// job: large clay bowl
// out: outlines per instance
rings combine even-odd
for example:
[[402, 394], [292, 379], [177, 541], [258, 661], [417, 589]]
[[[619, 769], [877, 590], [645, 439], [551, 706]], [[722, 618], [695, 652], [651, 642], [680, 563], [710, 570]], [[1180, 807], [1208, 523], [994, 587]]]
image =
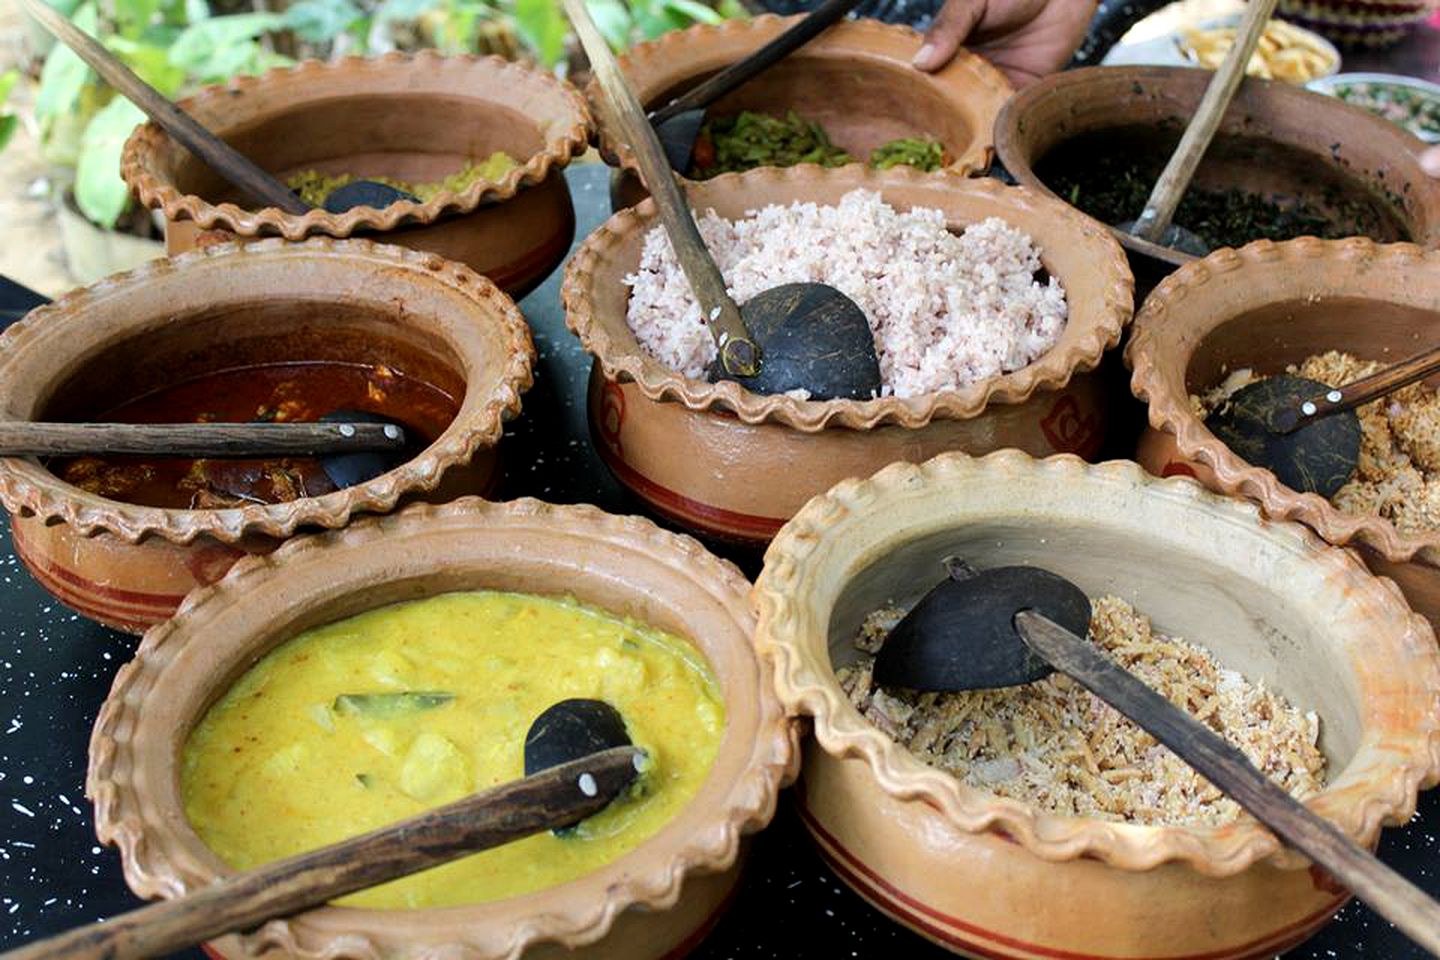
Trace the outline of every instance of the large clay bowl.
[[204, 711], [259, 658], [300, 631], [391, 603], [460, 590], [499, 589], [571, 597], [676, 633], [695, 643], [718, 679], [726, 709], [726, 728], [713, 769], [690, 804], [649, 840], [603, 869], [551, 889], [491, 903], [442, 909], [378, 911], [329, 906], [212, 943], [221, 957], [364, 958], [622, 958], [638, 960], [680, 955], [703, 938], [737, 881], [743, 836], [764, 826], [773, 815], [778, 789], [792, 778], [796, 759], [794, 728], [774, 697], [770, 672], [753, 649], [747, 580], [690, 539], [663, 532], [645, 520], [612, 516], [590, 507], [555, 507], [529, 499], [500, 505], [469, 498], [439, 507], [421, 505], [339, 531], [292, 541], [270, 556], [243, 561], [217, 586], [192, 594], [176, 618], [148, 632], [133, 661], [120, 670], [93, 732], [87, 786], [101, 840], [120, 845], [127, 883], [141, 897], [173, 897], [204, 887], [229, 871], [187, 823], [178, 787], [181, 746]]
[[200, 123], [282, 180], [303, 170], [388, 176], [411, 182], [433, 182], [456, 172], [467, 162], [503, 149], [521, 165], [495, 184], [476, 183], [462, 193], [446, 192], [423, 204], [400, 202], [380, 210], [359, 207], [338, 215], [316, 209], [300, 217], [273, 209], [247, 210], [235, 189], [151, 122], [138, 130], [125, 146], [121, 174], [144, 203], [165, 213], [167, 251], [172, 255], [209, 243], [278, 235], [294, 241], [309, 236], [369, 236], [464, 263], [518, 299], [544, 279], [564, 257], [574, 236], [574, 212], [562, 168], [586, 149], [590, 126], [589, 112], [579, 92], [548, 74], [496, 57], [445, 57], [426, 52], [322, 63], [310, 62], [204, 89], [181, 104]]
[[459, 412], [444, 433], [413, 459], [365, 484], [283, 504], [207, 510], [172, 510], [121, 503], [64, 483], [34, 458], [0, 459], [0, 499], [9, 512], [15, 550], [37, 580], [61, 601], [91, 619], [136, 634], [171, 615], [190, 589], [217, 581], [241, 555], [270, 551], [298, 529], [342, 526], [355, 514], [387, 512], [408, 497], [442, 498], [492, 489], [500, 480], [493, 448], [531, 381], [533, 350], [525, 321], [512, 301], [489, 281], [438, 256], [364, 242], [319, 238], [297, 245], [278, 240], [221, 247], [151, 264], [68, 295], [10, 327], [0, 339], [0, 419], [92, 419], [123, 402], [198, 375], [249, 365], [301, 360], [382, 363], [439, 387], [461, 402]]
[[[932, 75], [917, 71], [910, 63], [921, 42], [919, 33], [908, 28], [865, 19], [838, 23], [773, 67], [707, 108], [711, 116], [727, 116], [748, 109], [782, 116], [789, 110], [821, 124], [834, 143], [862, 161], [877, 147], [896, 138], [928, 136], [944, 143], [950, 162], [947, 169], [965, 176], [986, 170], [992, 158], [994, 120], [1012, 89], [1003, 75], [980, 56], [963, 50], [946, 68]], [[800, 18], [767, 15], [674, 31], [629, 49], [620, 64], [643, 106], [653, 110], [764, 45]], [[586, 92], [597, 120], [602, 156], [626, 172], [615, 192], [617, 208], [638, 203], [648, 195], [638, 179], [634, 155], [613, 127], [599, 85], [592, 79]]]
[[1090, 595], [1118, 594], [1152, 617], [1157, 628], [1207, 646], [1223, 663], [1321, 716], [1321, 746], [1329, 761], [1329, 786], [1307, 803], [1363, 845], [1374, 846], [1382, 825], [1399, 825], [1412, 816], [1418, 791], [1440, 779], [1440, 659], [1429, 623], [1411, 612], [1397, 588], [1297, 524], [1263, 522], [1254, 506], [1214, 496], [1188, 480], [1156, 481], [1126, 461], [1089, 466], [1070, 456], [1037, 461], [1009, 450], [977, 460], [949, 454], [919, 466], [897, 463], [865, 481], [847, 481], [812, 502], [775, 538], [756, 586], [757, 643], [775, 665], [777, 688], [787, 708], [813, 718], [814, 737], [805, 744], [800, 794], [801, 815], [824, 856], [843, 880], [878, 908], [940, 945], [967, 956], [1032, 960], [1061, 957], [1235, 960], [1274, 956], [1310, 935], [1347, 900], [1346, 893], [1248, 817], [1220, 827], [1142, 826], [1051, 814], [968, 786], [920, 761], [862, 718], [840, 690], [833, 668], [853, 660], [855, 631], [864, 615], [888, 602], [913, 603], [943, 577], [940, 559], [957, 553], [982, 568], [1018, 563], [1041, 565], [1073, 580]]
[[[1409, 245], [1378, 245], [1357, 239], [1330, 243], [1311, 239], [1278, 244], [1256, 243], [1237, 251], [1218, 252], [1175, 273], [1156, 289], [1141, 311], [1125, 357], [1134, 371], [1132, 389], [1149, 407], [1149, 428], [1141, 436], [1136, 458], [1154, 474], [1195, 476], [1211, 489], [1256, 501], [1268, 516], [1303, 522], [1333, 544], [1356, 548], [1373, 570], [1397, 581], [1414, 608], [1440, 624], [1440, 533], [1403, 533], [1383, 517], [1347, 515], [1316, 494], [1301, 494], [1283, 485], [1270, 471], [1244, 462], [1208, 430], [1189, 404], [1189, 394], [1204, 392], [1222, 381], [1228, 371], [1249, 367], [1262, 374], [1277, 373], [1311, 355], [1336, 348], [1369, 359], [1397, 361], [1431, 346], [1440, 312], [1440, 255]], [[1440, 376], [1427, 381], [1440, 387]]]
[[[1430, 247], [1440, 242], [1440, 185], [1423, 173], [1415, 157], [1425, 144], [1399, 128], [1366, 112], [1285, 83], [1247, 79], [1241, 86], [1196, 174], [1195, 186], [1219, 190], [1241, 188], [1249, 192], [1303, 198], [1321, 211], [1334, 212], [1337, 199], [1362, 210], [1368, 236], [1379, 241], [1409, 240]], [[1087, 68], [1055, 74], [1017, 94], [1000, 113], [994, 133], [999, 160], [1019, 182], [1054, 197], [1035, 169], [1045, 163], [1085, 164], [1101, 153], [1131, 153], [1166, 158], [1176, 145], [1213, 72], [1198, 69], [1145, 66]], [[1193, 257], [1116, 232], [1130, 253], [1139, 280], [1157, 279]]]
[[927, 207], [945, 210], [952, 229], [996, 215], [1029, 234], [1041, 249], [1045, 268], [1066, 286], [1071, 318], [1057, 346], [1027, 367], [963, 390], [899, 399], [815, 402], [752, 394], [733, 383], [711, 384], [670, 371], [640, 348], [625, 320], [629, 292], [622, 281], [638, 264], [644, 236], [657, 222], [651, 202], [618, 213], [588, 238], [569, 265], [563, 291], [568, 323], [595, 359], [590, 379], [589, 414], [595, 446], [617, 477], [652, 510], [704, 535], [762, 547], [804, 502], [845, 477], [867, 474], [894, 460], [922, 461], [949, 449], [980, 453], [1011, 446], [1042, 455], [1064, 450], [1091, 457], [1099, 450], [1107, 428], [1108, 384], [1094, 371], [1104, 351], [1116, 344], [1131, 311], [1131, 280], [1120, 247], [1099, 224], [1052, 200], [996, 182], [905, 170], [877, 172], [854, 166], [833, 171], [807, 166], [732, 174], [688, 187], [692, 205], [735, 219], [763, 206], [800, 200], [833, 204], [856, 187], [874, 190], [896, 208]]

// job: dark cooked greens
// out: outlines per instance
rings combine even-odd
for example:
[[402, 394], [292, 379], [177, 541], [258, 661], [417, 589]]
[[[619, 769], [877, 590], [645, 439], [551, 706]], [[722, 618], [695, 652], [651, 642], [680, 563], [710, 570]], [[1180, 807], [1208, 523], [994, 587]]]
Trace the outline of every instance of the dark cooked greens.
[[[766, 166], [785, 167], [809, 162], [830, 168], [856, 162], [846, 151], [834, 145], [821, 125], [789, 111], [784, 118], [743, 110], [737, 115], [709, 120], [702, 127], [694, 147], [691, 177], [703, 180], [725, 173], [743, 171]], [[929, 138], [902, 138], [884, 144], [870, 154], [869, 165], [879, 170], [906, 164], [928, 172], [940, 169], [946, 163], [943, 145]]]

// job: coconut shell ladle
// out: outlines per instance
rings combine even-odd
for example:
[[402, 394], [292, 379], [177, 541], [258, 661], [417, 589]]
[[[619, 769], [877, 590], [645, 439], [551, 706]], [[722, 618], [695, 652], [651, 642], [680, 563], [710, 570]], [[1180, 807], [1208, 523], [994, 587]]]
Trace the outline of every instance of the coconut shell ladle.
[[1144, 240], [1203, 257], [1209, 252], [1208, 245], [1191, 231], [1172, 223], [1175, 212], [1217, 130], [1232, 99], [1244, 77], [1246, 68], [1278, 0], [1247, 0], [1244, 13], [1234, 42], [1208, 84], [1197, 109], [1154, 187], [1137, 221], [1120, 224], [1118, 228]]
[[[179, 143], [255, 202], [276, 208], [301, 216], [312, 208], [284, 184], [209, 131], [137, 75], [99, 43], [42, 0], [20, 0], [26, 12]], [[402, 200], [419, 201], [414, 195], [374, 181], [355, 181], [331, 192], [324, 201], [324, 210], [337, 214], [358, 206], [381, 208]]]
[[710, 380], [733, 379], [756, 393], [771, 394], [803, 389], [816, 401], [836, 398], [867, 399], [878, 394], [881, 384], [873, 335], [863, 311], [838, 289], [819, 283], [789, 283], [760, 293], [739, 307], [729, 295], [724, 278], [703, 243], [684, 195], [659, 141], [609, 47], [597, 29], [582, 0], [565, 0], [564, 6], [589, 59], [617, 128], [634, 150], [644, 184], [650, 192], [680, 264], [702, 309], [702, 318], [716, 342], [718, 357], [710, 372]]
[[[228, 877], [183, 897], [154, 904], [1, 954], [0, 960], [131, 960], [162, 955], [236, 931], [251, 929], [272, 918], [289, 915], [336, 898], [547, 830], [568, 828], [608, 806], [633, 782], [643, 764], [644, 752], [632, 745], [617, 711], [604, 702], [570, 700], [552, 706], [533, 723], [525, 747], [527, 776], [347, 840]], [[574, 710], [594, 711], [594, 703], [610, 713], [604, 735], [579, 742], [537, 730], [542, 724], [568, 726], [560, 717]], [[554, 764], [532, 774], [530, 760], [533, 740], [539, 740]]]
[[874, 663], [875, 683], [927, 691], [955, 691], [1013, 686], [1033, 682], [1059, 669], [1148, 732], [1287, 843], [1302, 852], [1431, 954], [1440, 957], [1440, 905], [1325, 819], [1319, 817], [1254, 767], [1246, 757], [1205, 725], [1172, 703], [1085, 641], [1091, 605], [1083, 591], [1063, 577], [1036, 567], [1002, 567], [979, 572], [954, 557], [945, 562], [951, 576], [927, 594], [889, 634]]
[[1363, 435], [1355, 409], [1440, 371], [1440, 346], [1419, 354], [1337, 389], [1314, 380], [1286, 375], [1271, 376], [1242, 387], [1206, 419], [1206, 427], [1246, 462], [1267, 468], [1292, 490], [1317, 493], [1328, 499], [1349, 481], [1357, 468]]

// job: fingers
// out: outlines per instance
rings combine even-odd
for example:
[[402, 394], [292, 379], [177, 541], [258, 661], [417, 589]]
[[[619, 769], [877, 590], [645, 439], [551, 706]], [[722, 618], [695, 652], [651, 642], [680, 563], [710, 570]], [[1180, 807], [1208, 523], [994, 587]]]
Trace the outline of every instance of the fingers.
[[912, 61], [915, 67], [923, 71], [932, 72], [944, 67], [955, 55], [961, 45], [970, 35], [985, 13], [987, 0], [946, 0], [937, 18], [925, 35], [924, 42]]
[[1422, 169], [1428, 176], [1440, 178], [1440, 145], [1427, 148], [1419, 156], [1419, 162]]

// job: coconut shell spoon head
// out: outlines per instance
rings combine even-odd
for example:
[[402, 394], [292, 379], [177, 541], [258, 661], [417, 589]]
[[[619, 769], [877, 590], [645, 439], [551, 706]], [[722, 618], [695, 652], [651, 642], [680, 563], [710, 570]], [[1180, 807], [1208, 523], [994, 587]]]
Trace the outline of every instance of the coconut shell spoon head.
[[1414, 356], [1340, 388], [1333, 388], [1311, 379], [1287, 375], [1270, 376], [1241, 388], [1205, 420], [1207, 428], [1246, 462], [1269, 469], [1291, 490], [1316, 493], [1328, 499], [1350, 481], [1358, 465], [1363, 433], [1355, 409], [1440, 371], [1440, 347]]
[[951, 579], [931, 591], [890, 634], [877, 657], [873, 673], [878, 683], [924, 690], [957, 691], [1020, 685], [1061, 670], [1145, 730], [1286, 842], [1316, 862], [1371, 907], [1436, 956], [1440, 956], [1440, 905], [1325, 819], [1318, 816], [1259, 771], [1238, 749], [1100, 652], [1085, 639], [1090, 603], [1080, 588], [1054, 573], [1035, 567], [1009, 567], [977, 571], [960, 560], [947, 561]]
[[[109, 51], [42, 0], [21, 0], [24, 10], [179, 143], [241, 191], [252, 202], [300, 216], [312, 208], [284, 184], [209, 131], [137, 75]], [[419, 200], [409, 193], [372, 181], [355, 181], [328, 194], [322, 206], [330, 213], [342, 213], [357, 205], [382, 208], [400, 200]]]
[[[530, 742], [538, 736], [533, 726], [525, 747], [527, 776], [351, 839], [224, 878], [182, 898], [167, 900], [2, 954], [3, 960], [126, 960], [165, 955], [234, 931], [254, 929], [264, 921], [321, 905], [333, 899], [544, 831], [569, 828], [618, 800], [640, 773], [645, 755], [622, 734], [623, 740], [612, 735], [567, 741], [572, 749], [557, 748], [546, 754], [552, 765], [530, 771]], [[556, 718], [574, 711], [593, 711], [596, 701], [566, 701], [546, 711], [534, 725], [564, 723]]]
[[642, 179], [650, 192], [680, 264], [701, 307], [702, 319], [717, 343], [717, 358], [710, 373], [710, 380], [733, 379], [756, 393], [769, 394], [803, 390], [813, 399], [868, 399], [879, 394], [881, 383], [873, 335], [863, 311], [838, 289], [819, 283], [789, 284], [759, 293], [740, 308], [729, 295], [724, 279], [700, 237], [687, 201], [655, 133], [608, 46], [594, 24], [582, 0], [565, 0], [565, 7], [589, 60], [617, 129], [634, 150]]

